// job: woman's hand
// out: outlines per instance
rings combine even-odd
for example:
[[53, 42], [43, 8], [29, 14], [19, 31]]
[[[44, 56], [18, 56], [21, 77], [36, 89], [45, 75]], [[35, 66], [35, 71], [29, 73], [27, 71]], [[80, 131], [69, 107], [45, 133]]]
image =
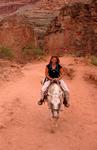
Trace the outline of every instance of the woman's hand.
[[49, 80], [53, 81], [53, 78], [49, 77]]
[[61, 80], [59, 78], [55, 78], [56, 82], [57, 81]]
[[54, 82], [52, 81], [59, 82], [59, 78], [54, 78], [50, 81]]

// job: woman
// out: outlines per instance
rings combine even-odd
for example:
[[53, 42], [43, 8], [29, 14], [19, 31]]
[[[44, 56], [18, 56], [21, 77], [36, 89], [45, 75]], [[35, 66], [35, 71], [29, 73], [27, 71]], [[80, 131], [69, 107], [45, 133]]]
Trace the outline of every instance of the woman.
[[62, 81], [63, 75], [63, 71], [64, 73], [62, 66], [60, 65], [60, 61], [58, 57], [56, 56], [52, 56], [48, 65], [46, 66], [45, 71], [46, 80], [41, 90], [41, 99], [38, 103], [39, 105], [43, 105], [42, 104], [44, 101], [44, 94], [48, 87], [49, 87], [50, 83], [52, 80], [56, 80], [59, 81], [62, 88], [66, 96], [65, 98], [64, 96], [63, 104], [67, 107], [69, 107], [69, 90], [67, 86], [63, 80]]

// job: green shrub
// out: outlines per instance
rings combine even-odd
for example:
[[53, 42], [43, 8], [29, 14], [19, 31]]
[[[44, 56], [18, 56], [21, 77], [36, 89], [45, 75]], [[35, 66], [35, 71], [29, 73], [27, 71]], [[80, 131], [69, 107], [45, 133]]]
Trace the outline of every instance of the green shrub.
[[31, 43], [27, 45], [22, 49], [33, 49], [34, 47], [32, 43]]
[[0, 58], [11, 59], [13, 58], [12, 50], [8, 48], [4, 47], [0, 47]]
[[75, 50], [77, 51], [73, 51], [72, 54], [77, 57], [84, 57], [85, 56], [85, 52], [83, 51]]
[[92, 56], [91, 59], [91, 63], [96, 66], [97, 66], [97, 57], [96, 56]]
[[26, 46], [22, 49], [22, 53], [24, 57], [28, 59], [35, 58], [41, 58], [44, 54], [45, 53], [41, 50], [43, 49], [37, 48], [36, 48], [32, 45], [31, 44]]
[[29, 48], [26, 48], [26, 47], [22, 49], [22, 52], [24, 56], [32, 56], [33, 54], [33, 49]]
[[33, 51], [33, 56], [39, 57], [40, 55], [40, 57], [44, 55], [44, 53], [42, 49], [38, 48], [34, 48]]

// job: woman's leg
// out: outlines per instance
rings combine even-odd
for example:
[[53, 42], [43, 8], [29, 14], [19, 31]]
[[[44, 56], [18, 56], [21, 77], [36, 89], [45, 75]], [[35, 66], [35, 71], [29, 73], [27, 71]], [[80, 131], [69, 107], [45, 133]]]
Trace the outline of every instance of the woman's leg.
[[40, 104], [41, 106], [44, 101], [44, 96], [45, 92], [50, 84], [50, 80], [46, 81], [42, 87], [41, 92], [41, 98], [38, 102], [39, 106]]
[[60, 80], [60, 83], [63, 90], [68, 92], [69, 94], [69, 90], [65, 82], [63, 81], [65, 80]]
[[49, 80], [47, 81], [46, 81], [42, 87], [41, 92], [41, 99], [44, 99], [44, 94], [50, 84], [50, 80]]
[[63, 80], [60, 80], [60, 84], [62, 88], [64, 91], [65, 97], [63, 102], [65, 105], [66, 106], [70, 106], [68, 105], [69, 103], [69, 90], [66, 84]]

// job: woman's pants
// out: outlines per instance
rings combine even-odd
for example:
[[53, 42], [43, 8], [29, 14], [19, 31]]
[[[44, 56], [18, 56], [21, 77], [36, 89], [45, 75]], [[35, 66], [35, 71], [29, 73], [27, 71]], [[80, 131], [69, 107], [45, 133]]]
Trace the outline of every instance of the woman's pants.
[[[65, 82], [63, 82], [65, 81], [61, 79], [60, 82], [60, 84], [63, 90], [66, 97], [66, 100], [69, 101], [69, 90]], [[41, 99], [44, 99], [44, 94], [47, 89], [48, 88], [50, 84], [50, 80], [49, 80], [47, 81], [46, 81], [42, 87], [41, 92]]]

